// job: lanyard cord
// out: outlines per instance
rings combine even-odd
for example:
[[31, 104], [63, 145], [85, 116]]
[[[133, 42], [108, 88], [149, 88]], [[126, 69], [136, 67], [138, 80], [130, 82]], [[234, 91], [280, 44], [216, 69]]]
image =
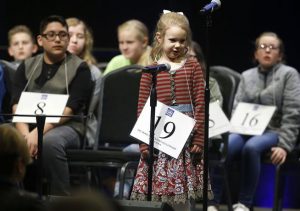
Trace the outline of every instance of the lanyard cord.
[[[35, 66], [32, 72], [31, 72], [27, 82], [23, 90], [23, 92], [26, 91], [27, 87], [28, 88], [30, 80], [32, 79], [33, 75], [35, 72], [37, 68], [37, 67], [41, 62], [43, 57], [41, 56], [39, 59], [39, 60]], [[66, 60], [66, 59], [65, 57], [64, 63], [65, 79], [66, 85], [66, 89], [68, 96], [69, 94], [68, 79], [68, 70]]]
[[33, 76], [33, 75], [36, 70], [38, 65], [41, 63], [43, 57], [42, 55], [39, 59], [32, 72], [31, 72], [26, 84], [23, 90], [23, 92], [26, 91], [27, 87], [28, 89], [29, 83], [30, 81]]

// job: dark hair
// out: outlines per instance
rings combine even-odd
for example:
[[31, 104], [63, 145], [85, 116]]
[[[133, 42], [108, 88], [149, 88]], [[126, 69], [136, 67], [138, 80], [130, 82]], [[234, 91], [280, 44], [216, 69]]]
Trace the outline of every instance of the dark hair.
[[66, 21], [64, 17], [57, 15], [52, 15], [50, 16], [49, 16], [43, 19], [40, 23], [40, 34], [43, 34], [44, 31], [48, 25], [49, 24], [53, 22], [58, 22], [64, 27], [68, 30], [68, 26]]
[[205, 71], [206, 69], [206, 63], [204, 54], [200, 45], [200, 44], [195, 41], [192, 41], [191, 43], [191, 47], [194, 51], [196, 55], [195, 55], [203, 70]]
[[24, 164], [25, 165], [30, 164], [31, 160], [28, 148], [26, 142], [26, 141], [19, 131], [9, 124], [3, 124], [1, 125], [0, 126], [0, 167], [1, 165], [0, 171], [0, 175], [1, 177], [5, 177], [11, 179], [16, 178], [21, 179], [23, 178], [18, 178], [22, 176], [23, 175], [15, 175], [19, 173], [13, 171], [15, 171], [15, 164], [18, 159], [20, 159]]

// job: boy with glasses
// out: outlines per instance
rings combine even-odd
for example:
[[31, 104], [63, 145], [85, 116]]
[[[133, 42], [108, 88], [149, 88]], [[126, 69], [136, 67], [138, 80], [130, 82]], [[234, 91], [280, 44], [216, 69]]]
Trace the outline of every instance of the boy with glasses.
[[[64, 18], [60, 16], [50, 16], [41, 21], [40, 28], [40, 34], [37, 38], [39, 46], [43, 48], [44, 52], [36, 56], [26, 60], [20, 65], [16, 73], [13, 84], [13, 113], [17, 108], [20, 96], [23, 91], [57, 94], [68, 94], [69, 96], [63, 115], [78, 115], [83, 112], [89, 100], [93, 85], [89, 68], [85, 62], [76, 56], [67, 52], [69, 41], [68, 27]], [[80, 145], [80, 141], [83, 134], [84, 128], [82, 121], [77, 119], [67, 118], [61, 118], [60, 122], [56, 124], [52, 123], [46, 123], [44, 128], [43, 145], [43, 166], [46, 177], [50, 183], [50, 194], [63, 195], [68, 194], [69, 182], [69, 175], [66, 154], [66, 150], [72, 148], [78, 148]], [[31, 156], [36, 157], [38, 149], [37, 144], [38, 138], [36, 125], [17, 122], [16, 127], [21, 134], [25, 137]]]

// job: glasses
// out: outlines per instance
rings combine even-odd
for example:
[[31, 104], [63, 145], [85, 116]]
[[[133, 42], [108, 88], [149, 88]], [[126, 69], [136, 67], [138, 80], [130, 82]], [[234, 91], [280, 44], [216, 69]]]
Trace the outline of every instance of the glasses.
[[259, 44], [258, 46], [258, 50], [259, 49], [267, 50], [266, 49], [272, 50], [276, 50], [280, 47], [271, 44], [267, 45], [268, 44]]
[[56, 38], [58, 36], [60, 40], [64, 41], [68, 40], [69, 36], [69, 34], [68, 33], [64, 31], [60, 31], [59, 33], [55, 33], [54, 31], [50, 31], [41, 35], [42, 36], [45, 38], [49, 41], [54, 41]]

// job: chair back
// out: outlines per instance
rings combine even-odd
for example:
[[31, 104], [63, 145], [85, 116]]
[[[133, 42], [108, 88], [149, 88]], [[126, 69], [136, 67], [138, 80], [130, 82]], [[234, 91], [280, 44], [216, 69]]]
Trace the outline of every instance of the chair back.
[[98, 139], [95, 145], [96, 149], [106, 143], [113, 145], [116, 144], [116, 145], [120, 144], [125, 145], [138, 142], [129, 135], [137, 119], [137, 109], [139, 90], [139, 86], [141, 75], [141, 66], [137, 65], [129, 65], [113, 71], [105, 75], [102, 79], [99, 100], [98, 120], [97, 135]]
[[[231, 118], [231, 114], [235, 95], [240, 79], [240, 74], [234, 71], [227, 67], [223, 66], [210, 66], [210, 76], [217, 80], [223, 99], [223, 105], [222, 109], [229, 119]], [[223, 168], [222, 172], [223, 172], [225, 191], [227, 199], [227, 204], [228, 210], [232, 210], [232, 201], [231, 194], [228, 177], [227, 167], [226, 162], [227, 162], [228, 144], [228, 137], [229, 133], [222, 133], [222, 139], [216, 139], [212, 141], [212, 146], [209, 152], [209, 166], [215, 166], [217, 165]]]
[[224, 66], [213, 66], [211, 67], [210, 68], [210, 76], [216, 79], [220, 88], [223, 98], [223, 110], [226, 115], [230, 120], [234, 99], [235, 95], [240, 79], [240, 74], [229, 68]]

